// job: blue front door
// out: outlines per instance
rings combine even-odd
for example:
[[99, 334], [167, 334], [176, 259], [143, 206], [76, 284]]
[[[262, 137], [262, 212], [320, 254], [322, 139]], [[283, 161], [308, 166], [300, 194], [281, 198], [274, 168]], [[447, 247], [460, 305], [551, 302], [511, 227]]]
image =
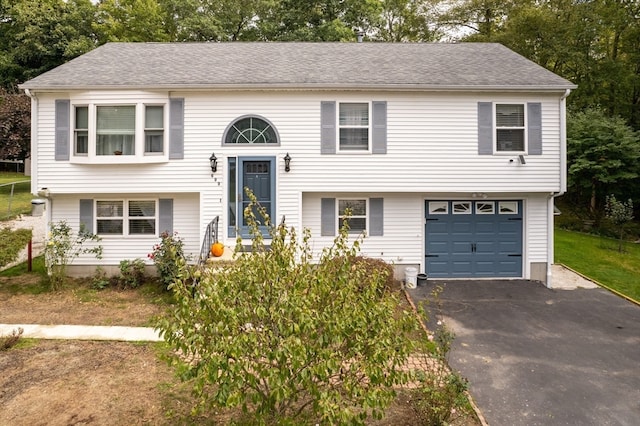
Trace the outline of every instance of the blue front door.
[[425, 263], [428, 276], [434, 278], [512, 277], [522, 277], [522, 232], [522, 202], [509, 200], [497, 201], [426, 201], [425, 250]]
[[[250, 236], [247, 220], [244, 214], [245, 208], [250, 204], [250, 200], [246, 193], [245, 188], [251, 191], [255, 196], [258, 202], [265, 210], [271, 220], [275, 220], [275, 157], [237, 157], [237, 168], [235, 158], [230, 159], [230, 224], [229, 235], [234, 237], [236, 225], [243, 239]], [[257, 209], [253, 210], [254, 215], [264, 236], [268, 236], [268, 230], [266, 222]], [[233, 184], [232, 180], [237, 180], [237, 185]]]

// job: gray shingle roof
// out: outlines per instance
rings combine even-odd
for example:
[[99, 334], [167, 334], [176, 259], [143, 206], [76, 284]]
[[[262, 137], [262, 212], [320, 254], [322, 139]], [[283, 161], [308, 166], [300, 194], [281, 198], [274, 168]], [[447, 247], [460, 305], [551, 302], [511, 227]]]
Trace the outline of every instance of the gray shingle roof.
[[21, 88], [36, 90], [77, 89], [160, 88], [181, 89], [196, 88], [266, 88], [389, 89], [419, 89], [450, 90], [463, 89], [562, 90], [576, 86], [499, 44], [485, 43], [403, 43], [243, 43], [228, 43], [109, 43], [24, 83]]

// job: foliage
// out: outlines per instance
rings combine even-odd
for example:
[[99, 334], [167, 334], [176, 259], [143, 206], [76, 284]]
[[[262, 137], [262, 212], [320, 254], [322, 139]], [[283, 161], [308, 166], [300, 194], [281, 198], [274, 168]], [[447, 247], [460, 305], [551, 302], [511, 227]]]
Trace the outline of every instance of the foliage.
[[20, 327], [16, 330], [14, 329], [10, 335], [6, 336], [0, 336], [0, 351], [6, 351], [10, 349], [16, 345], [19, 341], [23, 334], [24, 329]]
[[97, 242], [102, 241], [100, 237], [82, 229], [74, 236], [71, 227], [63, 220], [56, 223], [51, 223], [48, 237], [45, 246], [45, 260], [51, 288], [53, 290], [59, 290], [66, 278], [66, 269], [76, 258], [83, 254], [92, 254], [99, 260], [102, 256], [102, 246], [93, 244], [88, 247], [83, 245], [88, 242]]
[[446, 425], [465, 413], [468, 409], [466, 392], [468, 388], [468, 381], [456, 371], [452, 370], [448, 364], [448, 357], [455, 334], [446, 326], [443, 320], [430, 321], [434, 310], [436, 314], [440, 308], [438, 298], [443, 288], [437, 287], [421, 306], [422, 317], [432, 330], [422, 348], [422, 363], [430, 368], [416, 371], [418, 386], [413, 392], [412, 399], [413, 405], [420, 418], [421, 424], [426, 426], [439, 425]]
[[20, 251], [25, 248], [32, 237], [32, 230], [26, 229], [11, 230], [10, 228], [0, 228], [0, 268], [5, 266], [16, 260]]
[[5, 2], [5, 6], [0, 8], [0, 85], [8, 88], [34, 77], [96, 47], [96, 37], [91, 26], [95, 18], [95, 7], [90, 0], [10, 0]]
[[[317, 263], [313, 262], [309, 231], [305, 230], [300, 240], [294, 228], [272, 226], [262, 207], [258, 208], [270, 231], [270, 249], [266, 248], [255, 217], [255, 197], [250, 195], [252, 201], [244, 213], [252, 232], [252, 253], [242, 251], [239, 238], [235, 262], [218, 270], [181, 268], [179, 278], [172, 286], [177, 302], [173, 312], [158, 325], [165, 340], [179, 353], [172, 361], [179, 366], [183, 378], [191, 380], [202, 407], [240, 407], [254, 419], [255, 424], [296, 422], [336, 424], [363, 424], [367, 416], [380, 417], [395, 395], [393, 387], [407, 382], [410, 374], [402, 368], [413, 346], [408, 334], [416, 328], [415, 318], [407, 311], [398, 312], [399, 300], [395, 294], [383, 290], [387, 275], [378, 269], [364, 268], [365, 262], [354, 263], [361, 239], [349, 244], [347, 228], [343, 228], [331, 247], [325, 249]], [[334, 262], [339, 257], [345, 262]]]
[[10, 93], [5, 89], [0, 86], [0, 159], [25, 159], [30, 151], [30, 124], [31, 126], [30, 106], [31, 106], [29, 97], [24, 94]]
[[144, 272], [145, 268], [144, 260], [140, 259], [135, 259], [133, 260], [122, 260], [119, 265], [120, 273], [119, 282], [120, 288], [136, 288], [144, 283], [145, 276]]
[[98, 290], [102, 290], [110, 286], [111, 282], [110, 278], [107, 276], [106, 272], [103, 267], [97, 266], [93, 276], [91, 280], [91, 288]]
[[153, 251], [148, 256], [155, 264], [160, 280], [164, 288], [168, 289], [180, 276], [180, 266], [186, 260], [183, 249], [183, 242], [177, 233], [173, 233], [163, 232], [160, 237], [161, 241], [153, 246]]
[[569, 188], [577, 194], [584, 194], [583, 198], [590, 207], [594, 215], [604, 203], [605, 195], [615, 191], [629, 191], [632, 186], [637, 185], [640, 174], [640, 136], [624, 123], [623, 119], [607, 116], [602, 110], [594, 109], [589, 109], [582, 112], [574, 112], [569, 115], [567, 126], [567, 147]]
[[170, 41], [170, 37], [166, 30], [165, 25], [169, 18], [164, 12], [157, 0], [102, 0], [97, 6], [96, 21], [93, 26], [97, 33], [101, 43], [110, 42], [134, 42], [155, 41], [159, 42]]
[[633, 203], [631, 199], [626, 202], [621, 202], [616, 199], [615, 195], [611, 194], [606, 197], [605, 214], [608, 220], [609, 220], [618, 228], [618, 241], [619, 239], [618, 251], [622, 253], [625, 229], [625, 225], [632, 221], [634, 217]]
[[640, 302], [640, 284], [638, 280], [640, 273], [640, 244], [625, 242], [622, 254], [616, 250], [617, 241], [592, 235], [556, 229], [555, 234], [555, 262], [563, 264], [600, 283]]

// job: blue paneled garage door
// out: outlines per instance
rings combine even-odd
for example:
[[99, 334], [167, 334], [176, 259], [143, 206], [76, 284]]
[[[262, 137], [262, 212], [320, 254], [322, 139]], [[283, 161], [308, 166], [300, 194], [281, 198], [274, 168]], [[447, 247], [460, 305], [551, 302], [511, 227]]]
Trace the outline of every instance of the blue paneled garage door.
[[514, 277], [522, 277], [522, 252], [523, 240], [522, 201], [517, 200], [447, 201], [426, 200], [426, 248], [426, 272], [430, 278]]

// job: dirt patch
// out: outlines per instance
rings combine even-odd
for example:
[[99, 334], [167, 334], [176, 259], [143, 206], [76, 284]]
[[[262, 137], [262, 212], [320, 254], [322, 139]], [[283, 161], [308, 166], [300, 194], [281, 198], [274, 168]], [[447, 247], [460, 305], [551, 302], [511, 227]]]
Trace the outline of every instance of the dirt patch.
[[92, 290], [87, 283], [77, 282], [58, 292], [41, 292], [38, 275], [27, 275], [15, 277], [0, 277], [0, 323], [15, 324], [33, 324], [52, 325], [56, 324], [79, 325], [108, 325], [149, 326], [152, 319], [166, 311], [166, 305], [162, 302], [167, 297], [149, 286], [140, 291], [110, 289]]

